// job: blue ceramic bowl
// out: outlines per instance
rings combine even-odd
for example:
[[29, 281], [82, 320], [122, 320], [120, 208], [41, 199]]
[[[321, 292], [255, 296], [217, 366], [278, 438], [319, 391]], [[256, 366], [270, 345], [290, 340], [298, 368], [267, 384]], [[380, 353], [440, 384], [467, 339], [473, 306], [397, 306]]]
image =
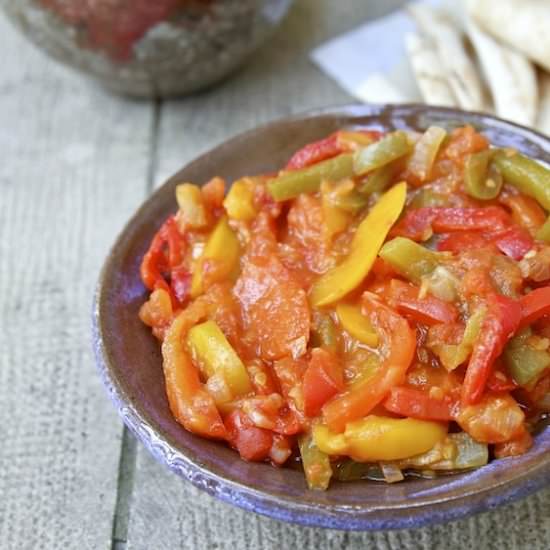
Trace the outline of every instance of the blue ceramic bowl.
[[485, 115], [417, 105], [398, 106], [349, 106], [319, 111], [278, 121], [237, 136], [190, 163], [150, 197], [130, 221], [116, 242], [104, 265], [95, 299], [94, 320], [94, 343], [99, 370], [104, 383], [124, 422], [160, 462], [208, 493], [240, 507], [281, 520], [313, 526], [354, 530], [410, 528], [451, 520], [490, 509], [526, 495], [550, 483], [550, 426], [541, 426], [532, 449], [521, 457], [493, 461], [488, 465], [474, 471], [432, 479], [411, 479], [392, 485], [371, 481], [332, 483], [327, 492], [307, 490], [302, 472], [288, 468], [274, 468], [266, 464], [245, 462], [232, 450], [220, 443], [199, 438], [185, 431], [172, 417], [166, 400], [158, 343], [138, 318], [138, 310], [147, 295], [139, 277], [139, 263], [153, 235], [165, 218], [175, 210], [174, 187], [180, 181], [204, 182], [216, 174], [232, 181], [242, 175], [269, 172], [282, 165], [296, 149], [341, 127], [363, 125], [382, 130], [399, 128], [422, 130], [433, 124], [451, 127], [472, 124], [499, 146], [511, 146], [534, 158], [550, 163], [550, 139], [528, 129]]

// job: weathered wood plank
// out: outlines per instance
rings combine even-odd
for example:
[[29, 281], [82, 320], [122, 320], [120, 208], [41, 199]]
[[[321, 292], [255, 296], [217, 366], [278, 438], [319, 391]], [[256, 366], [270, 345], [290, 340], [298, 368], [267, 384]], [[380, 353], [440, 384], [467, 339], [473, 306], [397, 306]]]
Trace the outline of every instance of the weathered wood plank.
[[109, 549], [111, 545], [122, 427], [101, 386], [93, 364], [90, 337], [91, 300], [99, 268], [117, 232], [145, 195], [153, 112], [151, 105], [127, 102], [107, 94], [45, 58], [18, 35], [4, 19], [0, 17], [0, 48], [3, 58], [0, 87], [0, 443], [0, 548], [5, 549]]
[[[544, 548], [550, 534], [550, 491], [546, 491], [505, 509], [448, 525], [414, 531], [368, 534], [348, 533], [305, 528], [289, 525], [247, 513], [224, 504], [201, 492], [157, 464], [138, 443], [137, 460], [128, 535], [128, 548], [136, 550], [191, 549], [242, 549], [301, 548], [305, 550], [381, 548], [499, 548]], [[241, 72], [217, 88], [183, 101], [165, 103], [161, 111], [158, 155], [154, 177], [157, 184], [195, 156], [231, 135], [278, 117], [311, 108], [345, 102], [351, 99], [307, 60], [307, 54], [313, 46], [369, 17], [374, 17], [403, 2], [302, 0], [276, 35]]]
[[174, 550], [232, 549], [269, 550], [273, 549], [334, 550], [415, 550], [422, 548], [433, 550], [466, 549], [501, 550], [514, 549], [547, 550], [550, 538], [550, 488], [519, 502], [491, 512], [448, 524], [414, 530], [371, 533], [348, 533], [341, 531], [307, 528], [283, 523], [240, 510], [218, 501], [164, 470], [147, 453], [141, 452], [138, 457], [134, 504], [131, 512], [128, 550]]

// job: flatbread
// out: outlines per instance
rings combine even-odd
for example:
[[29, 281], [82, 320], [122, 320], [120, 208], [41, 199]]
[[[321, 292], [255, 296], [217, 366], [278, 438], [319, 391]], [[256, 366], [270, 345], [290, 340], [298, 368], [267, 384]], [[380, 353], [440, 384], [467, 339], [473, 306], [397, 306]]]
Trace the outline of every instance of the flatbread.
[[432, 40], [437, 51], [440, 61], [445, 69], [447, 80], [460, 107], [469, 110], [480, 110], [484, 109], [483, 92], [483, 87], [474, 63], [467, 53], [459, 30], [445, 17], [427, 5], [415, 3], [407, 8], [417, 23], [422, 33]]
[[537, 126], [540, 131], [549, 137], [550, 137], [550, 74], [545, 72], [540, 71], [539, 86], [540, 99], [539, 108], [539, 112]]
[[447, 72], [438, 55], [435, 47], [432, 41], [427, 38], [416, 33], [410, 33], [405, 36], [405, 42], [407, 51], [419, 89], [425, 102], [429, 104], [441, 106], [454, 107], [458, 106], [457, 100], [447, 79]]
[[469, 37], [478, 55], [485, 76], [492, 93], [496, 114], [501, 117], [520, 124], [531, 126], [535, 124], [537, 113], [538, 93], [536, 68], [524, 55], [498, 41], [483, 31], [479, 27], [473, 20], [468, 19], [466, 26]]
[[473, 19], [486, 31], [503, 42], [520, 51], [533, 61], [550, 71], [550, 0], [468, 0], [468, 10]]

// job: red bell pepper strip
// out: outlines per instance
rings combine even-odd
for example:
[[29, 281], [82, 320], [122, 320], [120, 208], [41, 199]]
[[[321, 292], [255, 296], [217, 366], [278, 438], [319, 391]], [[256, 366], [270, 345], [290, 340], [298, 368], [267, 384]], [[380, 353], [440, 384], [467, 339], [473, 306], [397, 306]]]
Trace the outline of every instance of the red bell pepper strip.
[[434, 208], [437, 212], [432, 225], [434, 232], [438, 233], [443, 232], [487, 230], [492, 231], [507, 227], [511, 222], [510, 216], [503, 208], [496, 206], [491, 206], [483, 208]]
[[[296, 170], [304, 168], [336, 156], [347, 150], [339, 139], [339, 132], [335, 132], [324, 139], [308, 144], [294, 154], [285, 166], [285, 170]], [[371, 137], [375, 140], [379, 139], [383, 133], [377, 131], [360, 130], [356, 131]]]
[[469, 250], [479, 249], [491, 245], [484, 236], [484, 235], [478, 232], [461, 232], [455, 233], [444, 234], [437, 243], [436, 247], [438, 251], [447, 251], [456, 254]]
[[534, 245], [534, 241], [528, 231], [516, 225], [513, 225], [501, 231], [492, 234], [491, 239], [500, 251], [509, 257], [517, 261], [521, 260], [528, 251], [532, 249]]
[[542, 317], [550, 314], [550, 286], [538, 288], [523, 296], [519, 300], [521, 307], [521, 314], [520, 329], [530, 325]]
[[405, 237], [418, 242], [419, 241], [427, 240], [433, 234], [432, 224], [436, 217], [437, 213], [435, 208], [429, 207], [420, 208], [408, 210], [398, 223], [394, 226], [390, 232], [391, 237], [400, 236]]
[[217, 407], [213, 399], [201, 382], [198, 369], [193, 363], [184, 345], [184, 337], [190, 327], [197, 322], [197, 319], [204, 318], [206, 311], [204, 304], [197, 304], [194, 309], [192, 305], [177, 316], [168, 329], [162, 344], [163, 367], [167, 396], [171, 411], [178, 422], [191, 432], [207, 437], [225, 439], [227, 434]]
[[391, 389], [389, 397], [384, 401], [383, 405], [389, 411], [407, 417], [422, 419], [426, 420], [447, 421], [453, 420], [456, 416], [458, 412], [459, 401], [448, 394], [441, 399], [437, 399], [430, 396], [428, 392], [404, 386], [398, 386]]
[[255, 426], [246, 413], [238, 409], [228, 415], [225, 421], [225, 427], [227, 431], [228, 441], [239, 453], [242, 458], [249, 461], [262, 461], [268, 457], [273, 443], [273, 434], [271, 431]]
[[322, 409], [324, 419], [330, 429], [336, 432], [342, 432], [345, 428], [346, 423], [364, 417], [387, 396], [392, 387], [403, 383], [408, 369], [414, 357], [416, 346], [416, 334], [405, 319], [390, 308], [381, 303], [372, 293], [365, 293], [362, 298], [363, 313], [368, 316], [373, 327], [380, 333], [384, 334], [383, 340], [388, 342], [388, 352], [375, 375], [357, 383], [345, 393], [337, 396], [326, 403]]
[[420, 288], [404, 282], [397, 279], [393, 279], [390, 284], [389, 291], [389, 302], [396, 307], [398, 311], [415, 321], [427, 325], [432, 325], [440, 323], [454, 323], [458, 317], [458, 311], [454, 305], [427, 294], [422, 300], [418, 297]]
[[333, 133], [324, 139], [308, 144], [294, 154], [285, 166], [285, 170], [298, 170], [336, 156], [342, 152], [341, 148], [338, 143], [337, 133]]
[[391, 231], [391, 236], [403, 236], [417, 241], [424, 240], [430, 237], [432, 232], [437, 233], [468, 231], [492, 231], [504, 229], [511, 224], [511, 219], [508, 213], [502, 208], [498, 206], [491, 206], [483, 208], [466, 207], [468, 208], [426, 207], [409, 210], [396, 226]]
[[304, 375], [302, 387], [304, 402], [304, 411], [306, 415], [312, 417], [318, 415], [323, 405], [337, 393], [343, 389], [343, 378], [342, 367], [336, 356], [331, 352], [321, 348], [312, 349], [311, 358], [308, 367]]
[[512, 225], [504, 229], [494, 232], [483, 232], [485, 233], [470, 231], [445, 234], [438, 242], [437, 245], [437, 251], [449, 251], [455, 253], [459, 253], [468, 250], [477, 249], [493, 245], [504, 254], [517, 261], [521, 260], [529, 250], [533, 249], [534, 243], [533, 239], [526, 230], [516, 225]]
[[464, 406], [477, 403], [482, 396], [489, 378], [493, 370], [495, 360], [502, 352], [505, 345], [517, 330], [521, 320], [522, 310], [519, 302], [500, 295], [493, 295], [488, 298], [488, 309], [483, 322], [480, 334], [474, 344], [472, 354], [467, 369], [462, 389], [461, 401]]
[[487, 390], [491, 392], [498, 393], [509, 392], [513, 390], [517, 389], [518, 385], [501, 370], [500, 368], [496, 368], [496, 364], [500, 361], [495, 362], [495, 369], [491, 373], [487, 382]]
[[[170, 290], [162, 273], [169, 271], [180, 264], [182, 260], [185, 243], [183, 236], [180, 234], [175, 218], [171, 215], [161, 227], [155, 235], [148, 250], [143, 258], [140, 270], [141, 277], [144, 284], [149, 290], [160, 287]], [[165, 253], [166, 248], [168, 252], [167, 256]]]
[[181, 266], [172, 269], [170, 276], [170, 282], [172, 293], [173, 295], [180, 304], [183, 304], [189, 299], [191, 294], [192, 275], [185, 267]]

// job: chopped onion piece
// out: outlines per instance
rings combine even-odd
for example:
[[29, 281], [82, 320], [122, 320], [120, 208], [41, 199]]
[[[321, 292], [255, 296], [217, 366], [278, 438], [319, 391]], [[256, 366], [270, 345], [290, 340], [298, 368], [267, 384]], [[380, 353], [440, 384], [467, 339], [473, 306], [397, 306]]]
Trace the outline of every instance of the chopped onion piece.
[[393, 483], [401, 481], [405, 478], [400, 468], [394, 463], [380, 463], [380, 467], [384, 476], [385, 481], [388, 483]]

